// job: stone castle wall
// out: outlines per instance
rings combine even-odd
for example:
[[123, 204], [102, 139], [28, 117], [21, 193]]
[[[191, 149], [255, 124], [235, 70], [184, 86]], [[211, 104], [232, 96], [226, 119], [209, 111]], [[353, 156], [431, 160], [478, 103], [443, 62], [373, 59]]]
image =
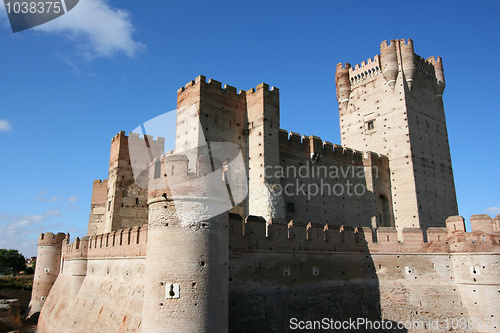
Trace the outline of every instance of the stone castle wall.
[[91, 206], [91, 211], [89, 215], [89, 219], [87, 235], [97, 235], [106, 232], [104, 227], [105, 223], [107, 202], [108, 180], [106, 179], [104, 180], [94, 180], [93, 185], [92, 191]]
[[[326, 142], [315, 136], [305, 137], [293, 132], [288, 133], [281, 129], [279, 133], [280, 145], [280, 169], [270, 168], [265, 171], [268, 176], [272, 174], [280, 185], [285, 206], [285, 219], [304, 222], [313, 221], [317, 223], [344, 225], [355, 227], [359, 226], [376, 228], [383, 225], [380, 220], [381, 209], [377, 204], [377, 198], [381, 196], [391, 198], [389, 163], [387, 157], [370, 152], [365, 154], [361, 152]], [[391, 208], [388, 206], [389, 225], [393, 225]], [[284, 176], [279, 178], [280, 170], [284, 170]], [[293, 203], [293, 211], [286, 209]]]
[[[500, 235], [496, 230], [500, 224], [500, 216], [494, 219], [479, 215], [472, 216], [474, 231], [465, 234], [462, 217], [448, 218], [447, 228], [434, 228], [428, 231], [426, 243], [421, 230], [406, 229], [401, 240], [394, 228], [379, 228], [376, 243], [370, 229], [297, 222], [292, 221], [288, 223], [251, 216], [244, 219], [231, 213], [228, 222], [229, 250], [229, 332], [288, 331], [290, 317], [302, 320], [340, 319], [364, 317], [372, 320], [411, 321], [426, 322], [437, 319], [442, 323], [451, 318], [498, 318], [498, 270], [500, 266]], [[145, 282], [146, 238], [147, 225], [94, 236], [65, 245], [61, 271], [43, 308], [39, 326], [40, 332], [66, 332], [69, 327], [74, 331], [96, 332], [109, 331], [119, 332], [138, 331], [141, 326]], [[86, 275], [75, 294], [75, 282], [78, 278], [77, 260], [87, 259]], [[165, 299], [162, 306], [166, 307], [176, 299]], [[191, 284], [182, 283], [181, 288], [192, 288]], [[492, 325], [483, 332], [494, 331]], [[458, 332], [470, 332], [470, 330], [454, 330]]]

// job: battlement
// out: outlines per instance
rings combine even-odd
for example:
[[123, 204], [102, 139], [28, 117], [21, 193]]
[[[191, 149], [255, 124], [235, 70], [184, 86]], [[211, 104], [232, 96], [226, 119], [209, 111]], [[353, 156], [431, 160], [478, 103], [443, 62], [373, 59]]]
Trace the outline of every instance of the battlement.
[[69, 238], [64, 241], [63, 243], [64, 257], [65, 259], [80, 258], [87, 258], [87, 254], [88, 250], [90, 237], [86, 236], [81, 239], [77, 237], [73, 243], [68, 243], [69, 239]]
[[401, 46], [405, 45], [409, 47], [413, 47], [413, 40], [408, 38], [406, 41], [403, 37], [403, 39], [399, 39], [400, 43], [400, 47]]
[[119, 139], [120, 138], [127, 138], [132, 139], [143, 140], [152, 143], [159, 143], [164, 144], [165, 140], [165, 138], [161, 137], [157, 137], [156, 141], [152, 135], [146, 135], [140, 136], [140, 134], [130, 132], [128, 136], [125, 133], [125, 131], [121, 131], [112, 138], [112, 142]]
[[418, 55], [415, 55], [415, 61], [416, 73], [430, 80], [435, 79], [436, 77], [434, 65], [433, 61], [428, 60], [435, 57], [432, 57], [428, 59], [427, 60]]
[[[442, 58], [439, 56], [431, 56], [425, 60], [425, 62], [433, 65], [434, 66], [439, 63], [443, 64], [442, 63]], [[423, 61], [423, 58], [422, 59]]]
[[205, 76], [201, 75], [196, 78], [196, 79], [189, 82], [183, 87], [179, 88], [177, 92], [178, 96], [186, 92], [189, 92], [193, 87], [198, 86], [202, 86], [214, 92], [218, 92], [222, 94], [238, 96], [238, 98], [244, 97], [248, 94], [253, 94], [260, 90], [266, 91], [274, 95], [279, 96], [279, 89], [273, 86], [270, 87], [268, 84], [264, 83], [259, 84], [256, 88], [252, 88], [248, 90], [238, 90], [234, 87], [230, 85], [226, 84], [223, 87], [221, 82], [213, 79], [209, 79], [207, 80]]
[[112, 138], [112, 142], [121, 138], [138, 139], [143, 139], [141, 140], [157, 143], [164, 143], [165, 141], [166, 140], [162, 137], [158, 137], [154, 141], [154, 137], [150, 135], [146, 135], [140, 136], [140, 134], [130, 132], [128, 136], [125, 133], [125, 131], [121, 131]]
[[[424, 240], [424, 232], [418, 228], [403, 228], [401, 235], [393, 227], [379, 227], [375, 235], [369, 227], [351, 227], [292, 220], [288, 222], [273, 219], [267, 221], [261, 216], [248, 216], [244, 219], [236, 214], [230, 214], [229, 219], [230, 241], [230, 250], [235, 251], [262, 250], [277, 251], [315, 251], [338, 252], [357, 252], [395, 254], [404, 253], [437, 253], [472, 252], [489, 252], [500, 253], [500, 232], [496, 231], [486, 233], [482, 230], [474, 230], [470, 233], [456, 233], [452, 222], [460, 221], [461, 217], [452, 217], [448, 219], [447, 228], [428, 228], [427, 233], [427, 241]], [[476, 219], [481, 219], [482, 223], [497, 223], [498, 219], [488, 219], [484, 216], [477, 216]]]
[[269, 85], [265, 83], [258, 84], [256, 88], [252, 88], [246, 91], [246, 94], [253, 94], [258, 91], [261, 90], [263, 90], [279, 96], [279, 89], [273, 86], [270, 87]]
[[384, 49], [388, 47], [395, 47], [396, 40], [392, 39], [388, 42], [387, 40], [382, 41], [380, 45], [380, 49]]
[[145, 225], [122, 229], [108, 233], [92, 236], [88, 238], [88, 258], [109, 258], [130, 257], [145, 256], [146, 252], [147, 234], [148, 224], [143, 224]]
[[369, 164], [373, 166], [377, 166], [382, 167], [389, 168], [389, 159], [387, 155], [385, 155], [370, 151], [365, 151], [364, 154], [363, 158], [367, 163], [365, 164]]
[[349, 79], [353, 85], [365, 80], [373, 77], [381, 73], [380, 56], [376, 54], [373, 58], [369, 58], [367, 61], [363, 61], [360, 65], [356, 64], [355, 66], [350, 68], [349, 73]]
[[61, 245], [64, 239], [69, 238], [69, 234], [61, 233], [53, 234], [55, 233], [48, 232], [46, 233], [40, 233], [39, 238], [38, 245], [49, 245], [47, 246], [56, 245]]
[[214, 91], [219, 91], [220, 93], [229, 94], [241, 97], [245, 97], [246, 91], [242, 90], [237, 91], [237, 88], [226, 84], [223, 87], [221, 82], [213, 79], [208, 79], [208, 82], [205, 76], [199, 74], [199, 76], [187, 83], [185, 86], [178, 89], [177, 94], [179, 95], [191, 90], [194, 86], [201, 86], [205, 87]]
[[280, 145], [284, 146], [292, 151], [300, 153], [308, 154], [325, 158], [330, 157], [342, 162], [362, 165], [364, 160], [365, 162], [371, 161], [372, 165], [384, 165], [388, 166], [388, 157], [371, 151], [363, 152], [326, 141], [323, 141], [320, 137], [314, 136], [306, 136], [290, 131], [280, 129], [279, 132]]
[[177, 197], [188, 197], [223, 198], [227, 194], [227, 190], [226, 186], [216, 186], [224, 183], [222, 173], [223, 166], [222, 162], [207, 155], [200, 155], [196, 162], [196, 173], [191, 173], [188, 168], [189, 159], [186, 155], [178, 154], [165, 154], [160, 157], [155, 159], [149, 166], [150, 170], [149, 174], [148, 193], [148, 200], [153, 200]]

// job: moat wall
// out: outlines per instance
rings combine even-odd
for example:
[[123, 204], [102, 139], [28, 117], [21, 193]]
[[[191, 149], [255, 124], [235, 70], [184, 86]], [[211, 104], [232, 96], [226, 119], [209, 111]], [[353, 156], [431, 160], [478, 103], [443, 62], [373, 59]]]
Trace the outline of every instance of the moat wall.
[[[380, 228], [378, 234], [378, 242], [373, 242], [373, 236], [369, 228], [354, 228], [269, 221], [251, 215], [245, 219], [231, 213], [229, 224], [229, 332], [289, 332], [290, 319], [307, 320], [365, 318], [372, 320], [417, 321], [424, 323], [438, 319], [440, 323], [457, 318], [498, 318], [498, 270], [500, 266], [499, 235], [495, 233], [451, 231], [458, 220], [449, 219], [447, 228], [434, 228], [428, 235], [429, 242], [424, 242], [422, 232], [415, 230], [405, 230], [403, 239], [398, 239], [394, 228]], [[62, 269], [44, 305], [39, 322], [39, 332], [140, 332], [143, 302], [145, 262], [146, 225], [93, 237], [80, 241], [79, 248], [75, 249], [76, 243], [66, 244]], [[85, 258], [85, 249], [87, 253], [86, 275], [74, 298], [70, 294], [75, 287], [76, 262]], [[495, 327], [485, 327], [481, 332], [493, 332]], [[456, 332], [474, 332], [477, 330], [457, 329]], [[165, 299], [166, 305], [176, 299]], [[419, 332], [417, 328], [408, 332]]]
[[[43, 307], [38, 324], [38, 333], [67, 332], [136, 332], [140, 331], [142, 312], [145, 265], [146, 232], [143, 228], [144, 237], [141, 237], [141, 228], [135, 227], [108, 234], [91, 237], [87, 242], [81, 241], [77, 249], [78, 240], [71, 244], [67, 244], [64, 250], [62, 270]], [[81, 260], [86, 261], [86, 274], [80, 282]]]

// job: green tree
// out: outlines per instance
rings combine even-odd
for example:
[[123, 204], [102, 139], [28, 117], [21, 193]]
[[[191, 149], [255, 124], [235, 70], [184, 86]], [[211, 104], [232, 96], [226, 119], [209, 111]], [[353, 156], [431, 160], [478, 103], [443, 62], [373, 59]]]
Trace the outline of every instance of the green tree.
[[16, 250], [12, 249], [9, 250], [5, 249], [0, 249], [0, 274], [6, 275], [9, 274], [17, 274], [22, 271], [26, 268], [25, 257]]

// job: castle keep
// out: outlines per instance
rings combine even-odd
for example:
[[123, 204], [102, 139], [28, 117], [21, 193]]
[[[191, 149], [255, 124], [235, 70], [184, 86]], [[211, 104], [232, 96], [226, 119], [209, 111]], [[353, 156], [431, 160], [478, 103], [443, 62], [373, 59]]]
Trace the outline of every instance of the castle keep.
[[[500, 216], [472, 215], [472, 232], [465, 233], [464, 219], [458, 213], [442, 98], [445, 84], [441, 57], [424, 60], [414, 53], [412, 40], [393, 40], [381, 43], [380, 54], [352, 68], [349, 64], [337, 64], [335, 78], [339, 109], [342, 145], [280, 129], [279, 89], [262, 84], [245, 92], [201, 75], [178, 90], [175, 150], [164, 153], [164, 138], [121, 132], [112, 139], [108, 179], [94, 181], [87, 236], [70, 241], [69, 234], [41, 233], [30, 314], [40, 312], [38, 332], [289, 332], [292, 318], [302, 321], [359, 318], [375, 321], [418, 323], [397, 332], [416, 332], [431, 328], [431, 321], [439, 321], [439, 331], [449, 331], [453, 320], [475, 321], [474, 327], [453, 326], [453, 332], [492, 332], [498, 329], [500, 294]], [[366, 326], [362, 332], [380, 331]]]

